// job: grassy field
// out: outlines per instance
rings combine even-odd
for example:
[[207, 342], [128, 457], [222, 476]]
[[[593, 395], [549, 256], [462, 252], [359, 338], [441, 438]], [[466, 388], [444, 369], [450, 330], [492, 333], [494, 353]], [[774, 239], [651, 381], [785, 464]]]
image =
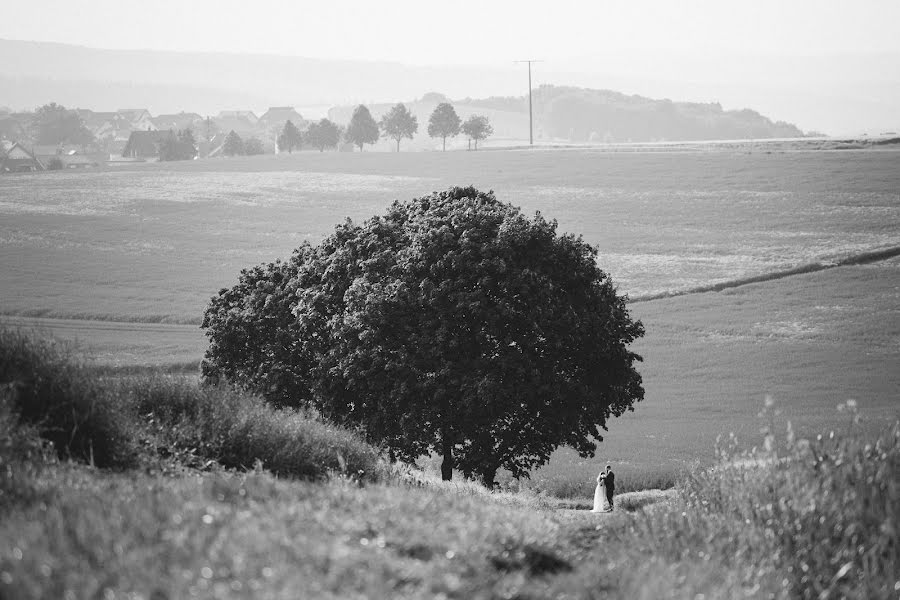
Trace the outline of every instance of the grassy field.
[[899, 218], [900, 152], [880, 151], [747, 154], [720, 152], [611, 154], [581, 150], [432, 153], [305, 154], [132, 167], [117, 171], [26, 175], [0, 178], [0, 312], [18, 315], [142, 322], [197, 323], [210, 295], [233, 282], [240, 268], [287, 255], [304, 240], [317, 241], [346, 216], [359, 220], [383, 211], [392, 199], [412, 197], [451, 185], [470, 184], [496, 191], [499, 198], [558, 219], [561, 230], [579, 233], [600, 248], [602, 266], [612, 273], [621, 289], [636, 297], [750, 276], [898, 244]]
[[[12, 322], [80, 341], [100, 363], [129, 367], [151, 366], [193, 370], [206, 345], [196, 324], [209, 295], [234, 281], [240, 268], [286, 255], [303, 240], [316, 241], [346, 215], [358, 219], [383, 211], [388, 202], [463, 182], [494, 189], [501, 198], [559, 219], [561, 230], [578, 232], [601, 249], [601, 264], [633, 298], [757, 275], [900, 244], [900, 153], [891, 151], [763, 153], [710, 152], [609, 154], [585, 149], [534, 152], [317, 154], [142, 166], [108, 172], [58, 173], [0, 178], [0, 311]], [[589, 496], [592, 476], [603, 461], [616, 462], [624, 486], [664, 483], [692, 462], [711, 460], [716, 435], [734, 431], [751, 446], [759, 437], [754, 418], [765, 395], [771, 393], [798, 427], [829, 426], [840, 420], [833, 406], [850, 397], [860, 400], [873, 421], [897, 414], [898, 368], [900, 361], [900, 272], [896, 259], [872, 265], [845, 267], [711, 293], [633, 303], [632, 311], [645, 322], [647, 336], [637, 344], [648, 397], [635, 411], [614, 422], [595, 460], [585, 460], [561, 450], [548, 467], [535, 473], [532, 486], [566, 496]], [[63, 318], [24, 319], [22, 315]]]
[[[68, 367], [43, 350], [37, 368], [22, 362], [15, 336], [0, 337], [0, 396], [0, 597], [7, 598], [503, 598], [893, 598], [897, 597], [900, 445], [900, 363], [900, 258], [828, 269], [711, 292], [648, 300], [642, 298], [894, 246], [900, 230], [898, 152], [751, 154], [706, 153], [620, 154], [562, 151], [306, 156], [141, 167], [132, 171], [0, 177], [0, 321], [77, 341], [101, 365]], [[343, 216], [363, 217], [382, 211], [388, 200], [469, 181], [496, 190], [500, 197], [559, 218], [562, 230], [578, 231], [601, 248], [603, 265], [636, 300], [630, 307], [648, 331], [634, 347], [644, 358], [645, 401], [612, 424], [595, 460], [583, 460], [564, 449], [524, 484], [500, 477], [506, 492], [493, 493], [468, 482], [441, 483], [426, 472], [391, 468], [354, 435], [299, 413], [278, 411], [253, 398], [221, 388], [201, 390], [191, 378], [206, 344], [196, 322], [209, 294], [233, 281], [240, 267], [285, 255], [303, 239], [316, 240]], [[596, 516], [586, 511], [596, 471], [608, 461], [617, 470], [617, 512]], [[716, 435], [734, 432], [749, 455], [716, 455]], [[676, 490], [628, 492], [676, 484]], [[37, 435], [56, 442], [54, 453]], [[776, 403], [763, 410], [767, 393]]]

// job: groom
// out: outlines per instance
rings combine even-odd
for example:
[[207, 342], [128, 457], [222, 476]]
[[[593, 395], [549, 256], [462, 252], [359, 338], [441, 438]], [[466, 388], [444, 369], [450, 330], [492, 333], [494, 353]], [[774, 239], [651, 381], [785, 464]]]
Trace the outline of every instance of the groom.
[[605, 475], [606, 492], [609, 508], [608, 510], [613, 511], [613, 498], [615, 483], [615, 476], [611, 469], [611, 467], [608, 463], [606, 466], [606, 477]]

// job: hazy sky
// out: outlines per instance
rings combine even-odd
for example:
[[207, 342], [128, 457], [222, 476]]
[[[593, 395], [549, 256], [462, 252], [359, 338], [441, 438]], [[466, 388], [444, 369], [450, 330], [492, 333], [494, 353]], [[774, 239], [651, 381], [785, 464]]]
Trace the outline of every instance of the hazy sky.
[[0, 21], [0, 38], [53, 41], [112, 48], [274, 53], [314, 57], [389, 60], [422, 64], [495, 64], [528, 57], [551, 59], [634, 50], [680, 50], [694, 55], [718, 51], [776, 55], [810, 55], [869, 52], [900, 52], [900, 0], [705, 0], [583, 1], [461, 0], [441, 3], [416, 0], [357, 1], [323, 0], [308, 2], [288, 0], [42, 0], [38, 2], [11, 2]]
[[[900, 0], [552, 0], [541, 2], [518, 0], [460, 0], [440, 3], [426, 0], [318, 0], [314, 2], [283, 0], [43, 0], [9, 3], [0, 22], [0, 38], [70, 43], [98, 48], [279, 54], [318, 58], [390, 61], [422, 65], [470, 65], [525, 72], [513, 60], [533, 58], [545, 61], [535, 67], [534, 85], [550, 83], [614, 89], [658, 98], [721, 103], [725, 109], [751, 107], [772, 118], [835, 134], [900, 129]], [[499, 82], [475, 84], [463, 94], [475, 97], [520, 93], [519, 88], [502, 87]]]

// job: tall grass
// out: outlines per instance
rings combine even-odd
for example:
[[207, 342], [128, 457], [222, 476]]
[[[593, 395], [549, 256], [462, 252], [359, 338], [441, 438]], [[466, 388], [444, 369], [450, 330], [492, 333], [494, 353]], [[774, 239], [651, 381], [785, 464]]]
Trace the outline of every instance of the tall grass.
[[575, 573], [554, 584], [559, 596], [571, 592], [571, 597], [592, 597], [583, 591], [607, 585], [632, 598], [664, 597], [691, 598], [703, 593], [706, 597], [813, 598], [897, 598], [900, 576], [900, 421], [874, 439], [855, 426], [858, 418], [853, 402], [842, 407], [849, 415], [850, 425], [846, 431], [797, 441], [789, 425], [784, 435], [777, 437], [771, 423], [764, 428], [765, 442], [763, 448], [740, 454], [732, 453], [733, 443], [719, 449], [721, 461], [716, 468], [694, 471], [679, 484], [677, 498], [629, 515], [605, 531], [594, 557]]
[[765, 428], [765, 448], [734, 461], [727, 450], [723, 450], [724, 467], [694, 474], [685, 482], [683, 493], [687, 506], [705, 519], [714, 515], [721, 531], [740, 554], [762, 553], [783, 572], [782, 583], [791, 596], [826, 598], [848, 597], [872, 598], [896, 596], [900, 576], [900, 422], [873, 441], [855, 432], [859, 417], [854, 400], [839, 407], [849, 415], [849, 429], [840, 435], [833, 432], [807, 440], [796, 440], [789, 423], [783, 440], [778, 440], [771, 424]]
[[51, 442], [61, 457], [86, 461], [101, 467], [119, 467], [134, 464], [136, 448], [132, 442], [134, 432], [128, 412], [115, 405], [114, 399], [103, 390], [84, 364], [80, 362], [69, 347], [52, 340], [36, 339], [22, 332], [0, 328], [0, 382], [15, 413], [21, 421], [36, 428], [42, 437]]
[[[9, 433], [19, 426], [31, 427], [63, 457], [90, 463], [100, 467], [124, 467], [159, 459], [184, 459], [188, 465], [217, 463], [227, 468], [246, 469], [260, 465], [277, 475], [305, 479], [319, 479], [335, 474], [368, 481], [379, 479], [384, 470], [379, 450], [366, 443], [359, 435], [326, 422], [312, 414], [271, 408], [260, 398], [225, 387], [201, 387], [195, 378], [158, 373], [109, 376], [82, 361], [67, 347], [17, 331], [0, 329], [0, 382], [5, 406], [1, 421]], [[22, 444], [25, 437], [10, 434], [4, 439], [13, 445]]]
[[378, 450], [365, 442], [360, 435], [329, 423], [311, 413], [289, 409], [274, 409], [258, 397], [223, 386], [202, 386], [193, 378], [147, 375], [126, 378], [115, 384], [117, 395], [134, 409], [152, 432], [155, 443], [167, 454], [189, 454], [216, 462], [226, 468], [250, 469], [258, 463], [276, 475], [307, 479], [316, 479], [334, 473], [360, 480], [373, 480], [381, 477], [384, 468]]

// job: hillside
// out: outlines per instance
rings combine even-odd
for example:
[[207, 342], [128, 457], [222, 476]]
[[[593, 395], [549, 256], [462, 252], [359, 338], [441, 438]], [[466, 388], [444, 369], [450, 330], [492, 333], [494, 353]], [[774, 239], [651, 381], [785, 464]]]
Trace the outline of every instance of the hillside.
[[[493, 143], [519, 143], [528, 138], [527, 96], [467, 97], [474, 94], [522, 89], [521, 72], [511, 68], [465, 67], [427, 67], [385, 62], [313, 59], [287, 56], [96, 49], [62, 44], [0, 40], [0, 106], [26, 110], [53, 101], [69, 106], [108, 112], [126, 107], [147, 109], [153, 114], [188, 111], [211, 115], [230, 108], [264, 112], [267, 106], [293, 105], [304, 112], [306, 106], [341, 105], [331, 111], [332, 119], [346, 123], [356, 102], [366, 102], [377, 119], [396, 101], [406, 101], [420, 121], [420, 135], [407, 147], [422, 149], [438, 146], [425, 134], [428, 117], [441, 96], [427, 91], [440, 90], [453, 99], [462, 118], [474, 113], [488, 115], [494, 127]], [[578, 142], [628, 142], [797, 137], [804, 133], [793, 124], [773, 121], [751, 109], [724, 111], [719, 104], [674, 102], [602, 89], [544, 85], [537, 88], [534, 100], [536, 139], [545, 141]], [[457, 138], [457, 148], [466, 143]]]
[[[717, 103], [674, 102], [668, 99], [655, 99], [608, 90], [545, 85], [535, 91], [533, 102], [535, 114], [535, 134], [538, 138], [579, 142], [634, 142], [803, 137], [803, 132], [793, 124], [781, 121], [775, 122], [751, 109], [725, 110]], [[523, 96], [480, 99], [466, 99], [458, 104], [463, 106], [482, 107], [493, 110], [526, 113], [528, 109], [527, 98]]]
[[[775, 122], [751, 109], [725, 110], [717, 103], [674, 102], [668, 99], [659, 100], [610, 90], [591, 89], [563, 86], [543, 85], [535, 90], [533, 100], [535, 140], [548, 142], [603, 143], [746, 139], [787, 138], [804, 137], [804, 132], [794, 125], [781, 121]], [[427, 137], [427, 124], [430, 113], [440, 101], [451, 101], [463, 121], [471, 114], [487, 115], [494, 128], [493, 143], [528, 140], [528, 96], [494, 97], [475, 99], [449, 100], [441, 94], [429, 93], [420, 99], [405, 103], [418, 119], [419, 131], [414, 140], [405, 143], [407, 148], [434, 148], [437, 143]], [[348, 123], [354, 107], [349, 105], [332, 108], [328, 117], [340, 123]], [[391, 103], [368, 105], [376, 121], [392, 107]], [[465, 147], [465, 140], [457, 139], [453, 144], [458, 147]], [[391, 145], [383, 142], [378, 146], [387, 148]]]

